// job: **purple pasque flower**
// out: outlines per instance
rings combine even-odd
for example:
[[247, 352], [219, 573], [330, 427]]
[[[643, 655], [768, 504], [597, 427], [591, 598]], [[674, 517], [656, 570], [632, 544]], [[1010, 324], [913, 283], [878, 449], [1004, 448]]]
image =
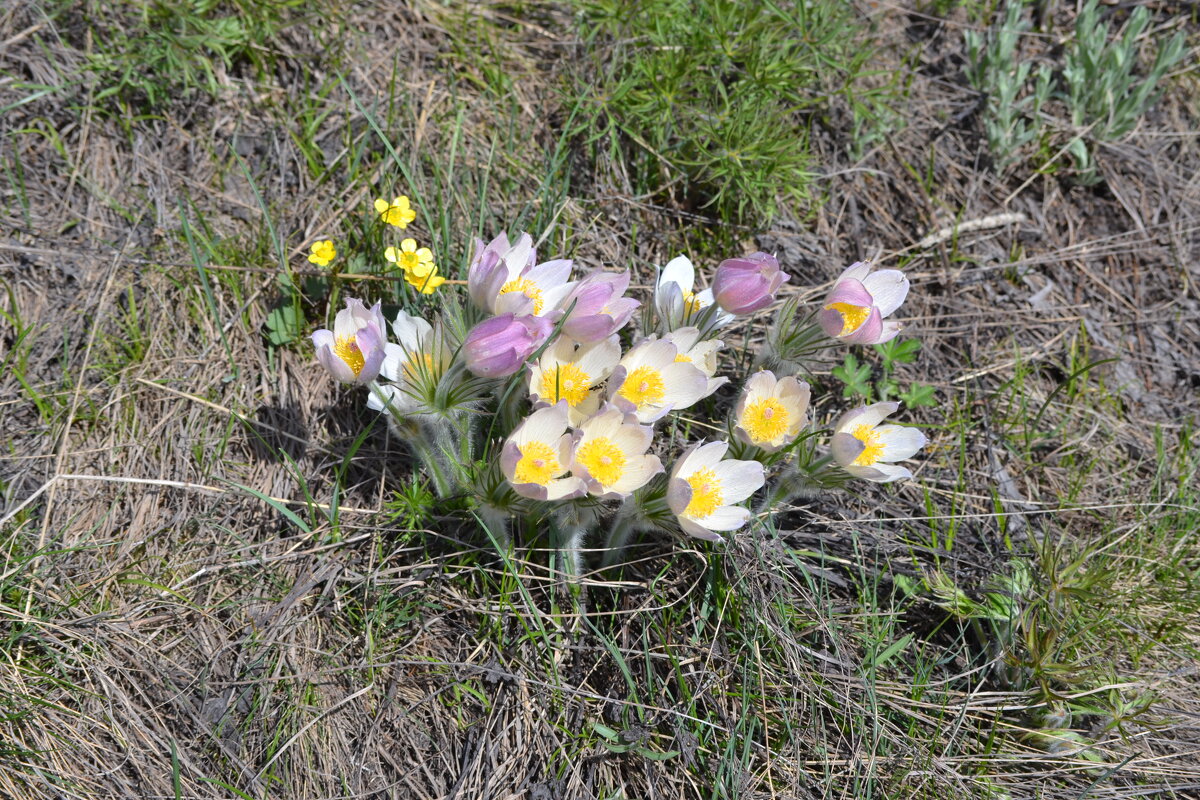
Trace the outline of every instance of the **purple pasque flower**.
[[515, 245], [511, 245], [503, 233], [486, 246], [477, 240], [476, 253], [468, 270], [468, 291], [474, 303], [480, 308], [494, 314], [512, 313], [517, 315], [552, 316], [557, 319], [560, 301], [574, 286], [568, 281], [573, 263], [568, 259], [554, 260], [537, 264], [532, 238], [528, 233], [523, 233]]
[[554, 325], [549, 319], [530, 315], [517, 315], [510, 313], [490, 318], [476, 325], [466, 336], [462, 349], [467, 370], [480, 377], [495, 378], [510, 376], [520, 370], [528, 358], [543, 344], [553, 330]]
[[624, 327], [640, 304], [638, 300], [623, 296], [630, 282], [630, 271], [612, 273], [595, 270], [576, 283], [573, 288], [559, 303], [559, 310], [570, 313], [563, 325], [563, 332], [572, 339], [580, 343], [590, 343], [604, 340]]
[[385, 322], [381, 312], [381, 303], [377, 302], [369, 311], [361, 300], [351, 298], [346, 301], [346, 308], [337, 313], [332, 331], [323, 328], [311, 334], [318, 362], [338, 381], [359, 385], [366, 384], [377, 377], [386, 354]]
[[713, 292], [716, 302], [724, 311], [739, 315], [748, 314], [765, 308], [775, 301], [777, 293], [782, 284], [790, 279], [789, 275], [781, 270], [777, 259], [772, 255], [759, 251], [744, 257], [727, 259], [718, 266], [713, 285]]
[[889, 269], [872, 272], [869, 262], [856, 262], [846, 269], [836, 282], [818, 315], [818, 321], [827, 335], [850, 344], [879, 344], [894, 338], [901, 330], [903, 324], [893, 321], [883, 321], [903, 303], [911, 285], [902, 271]]

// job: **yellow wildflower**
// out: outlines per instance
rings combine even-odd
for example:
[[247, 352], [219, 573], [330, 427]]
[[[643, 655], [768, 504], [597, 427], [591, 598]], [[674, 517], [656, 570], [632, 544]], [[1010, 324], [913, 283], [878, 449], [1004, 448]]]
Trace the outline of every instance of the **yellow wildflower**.
[[311, 246], [311, 253], [308, 257], [308, 261], [322, 267], [327, 266], [336, 256], [336, 249], [332, 240], [315, 241]]
[[389, 204], [385, 199], [376, 199], [373, 206], [383, 222], [403, 229], [416, 218], [416, 212], [410, 208], [410, 202], [408, 196], [398, 196]]

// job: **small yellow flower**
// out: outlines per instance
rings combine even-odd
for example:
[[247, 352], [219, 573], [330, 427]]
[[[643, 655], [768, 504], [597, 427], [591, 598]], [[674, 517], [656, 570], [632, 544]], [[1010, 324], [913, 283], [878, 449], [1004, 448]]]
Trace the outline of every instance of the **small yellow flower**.
[[407, 273], [415, 273], [421, 277], [425, 276], [433, 265], [433, 254], [429, 248], [418, 248], [415, 239], [407, 238], [401, 241], [400, 248], [388, 247], [385, 251], [385, 257], [388, 261], [396, 264]]
[[410, 208], [410, 202], [408, 196], [398, 196], [389, 204], [385, 199], [376, 199], [373, 206], [383, 222], [403, 229], [416, 218], [416, 212]]
[[308, 257], [308, 261], [322, 267], [327, 266], [336, 256], [336, 249], [332, 240], [316, 241], [311, 245], [311, 253]]
[[445, 282], [445, 278], [439, 275], [437, 268], [432, 262], [428, 262], [411, 271], [405, 271], [405, 278], [408, 283], [417, 289], [420, 294], [433, 294], [436, 289]]

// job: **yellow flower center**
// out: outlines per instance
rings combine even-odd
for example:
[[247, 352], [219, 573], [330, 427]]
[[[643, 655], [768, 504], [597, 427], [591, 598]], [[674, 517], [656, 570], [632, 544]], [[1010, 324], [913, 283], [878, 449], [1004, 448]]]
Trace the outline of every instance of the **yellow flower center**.
[[763, 443], [776, 441], [786, 433], [789, 423], [789, 413], [781, 401], [773, 397], [769, 397], [747, 404], [741, 420], [741, 426], [750, 436], [754, 443]]
[[690, 363], [694, 360], [687, 355], [681, 353], [676, 356], [674, 360], [676, 362], [685, 362]]
[[696, 314], [702, 310], [706, 305], [694, 292], [683, 291], [685, 317], [689, 317]]
[[356, 376], [360, 374], [365, 364], [365, 360], [354, 335], [349, 337], [336, 337], [333, 349], [334, 354], [347, 364]]
[[640, 366], [629, 373], [618, 392], [619, 396], [633, 403], [636, 407], [641, 408], [646, 405], [659, 403], [665, 397], [665, 387], [661, 372], [649, 366]]
[[558, 460], [555, 448], [546, 443], [536, 441], [527, 443], [521, 447], [521, 457], [515, 468], [515, 479], [517, 483], [532, 483], [544, 486], [557, 475], [563, 471]]
[[691, 499], [683, 513], [688, 516], [696, 518], [703, 518], [709, 516], [722, 504], [721, 483], [713, 469], [703, 468], [695, 472], [686, 479], [693, 492]]
[[880, 433], [873, 427], [864, 424], [858, 426], [851, 432], [853, 436], [864, 444], [864, 449], [851, 464], [857, 466], [870, 466], [876, 463], [883, 455], [885, 447]]
[[520, 292], [533, 302], [533, 313], [539, 316], [543, 308], [544, 302], [542, 292], [535, 283], [526, 278], [519, 278], [516, 280], [510, 281], [504, 284], [500, 290], [500, 294], [506, 294], [512, 292]]
[[586, 399], [589, 393], [591, 378], [575, 363], [565, 363], [543, 371], [538, 395], [551, 403], [555, 403], [564, 398], [573, 409]]
[[410, 271], [416, 268], [420, 262], [416, 252], [400, 251], [398, 259], [398, 263], [401, 268], [407, 271]]
[[839, 335], [844, 336], [852, 333], [862, 326], [870, 315], [871, 308], [845, 303], [832, 303], [825, 306], [825, 310], [836, 310], [843, 318], [843, 328]]
[[435, 375], [434, 357], [429, 353], [410, 353], [402, 369], [403, 375], [410, 383], [414, 383], [423, 376], [431, 377]]
[[598, 437], [588, 441], [579, 448], [576, 457], [578, 461], [596, 481], [606, 487], [615, 484], [622, 476], [627, 460], [624, 453], [610, 438]]

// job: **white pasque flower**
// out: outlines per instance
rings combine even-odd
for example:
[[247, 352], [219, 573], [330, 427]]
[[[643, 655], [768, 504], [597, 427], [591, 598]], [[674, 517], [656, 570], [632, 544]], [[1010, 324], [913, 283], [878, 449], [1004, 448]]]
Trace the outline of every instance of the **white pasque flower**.
[[[715, 303], [711, 288], [695, 292], [695, 269], [688, 257], [680, 255], [669, 261], [660, 274], [656, 285], [655, 304], [660, 319], [664, 322], [667, 331], [693, 323], [698, 319], [703, 311]], [[725, 326], [734, 319], [733, 315], [719, 310], [714, 318], [713, 327]]]
[[571, 465], [572, 474], [584, 479], [589, 493], [604, 499], [622, 499], [643, 486], [663, 468], [658, 457], [646, 454], [652, 439], [652, 428], [627, 421], [625, 413], [620, 409], [610, 405], [603, 408], [595, 415], [584, 421], [580, 427]]
[[899, 402], [880, 402], [850, 410], [837, 421], [831, 441], [831, 452], [836, 462], [854, 477], [881, 483], [912, 477], [911, 470], [892, 463], [911, 457], [927, 443], [927, 437], [918, 429], [891, 424], [881, 425], [883, 419], [898, 410]]
[[385, 344], [385, 356], [380, 368], [380, 375], [390, 383], [377, 383], [377, 390], [368, 395], [367, 406], [381, 412], [386, 406], [395, 412], [407, 414], [417, 411], [422, 404], [418, 398], [431, 396], [445, 371], [449, 368], [453, 355], [443, 336], [425, 319], [399, 311], [391, 326], [398, 343]]
[[533, 402], [553, 404], [565, 400], [569, 409], [569, 422], [574, 427], [596, 412], [600, 404], [599, 393], [592, 390], [611, 375], [620, 360], [620, 343], [616, 334], [593, 344], [577, 345], [567, 337], [561, 336], [543, 352], [536, 365], [530, 365], [529, 393]]
[[689, 407], [707, 395], [725, 380], [719, 379], [711, 389], [709, 377], [692, 362], [679, 360], [679, 349], [671, 341], [648, 339], [633, 347], [621, 360], [608, 384], [608, 395], [611, 402], [627, 412], [634, 413], [641, 423], [652, 423], [671, 411]]
[[751, 516], [749, 509], [737, 505], [764, 485], [765, 478], [763, 465], [756, 461], [722, 460], [728, 448], [728, 442], [716, 441], [706, 444], [698, 443], [691, 446], [676, 463], [668, 481], [667, 502], [684, 532], [694, 537], [711, 541], [722, 541], [717, 531], [733, 531], [743, 526]]
[[582, 477], [566, 476], [574, 452], [576, 436], [567, 432], [567, 401], [561, 401], [555, 405], [536, 410], [519, 425], [507, 439], [502, 450], [500, 460], [502, 472], [517, 494], [537, 500], [557, 500], [578, 497], [586, 493], [587, 487]]
[[778, 451], [796, 438], [805, 424], [810, 395], [810, 385], [791, 376], [779, 379], [770, 371], [764, 370], [754, 374], [747, 380], [735, 409], [735, 435], [742, 441], [758, 447], [767, 452]]
[[699, 341], [701, 332], [696, 326], [679, 328], [664, 335], [663, 339], [676, 345], [678, 349], [677, 361], [692, 363], [709, 377], [709, 385], [706, 396], [728, 382], [728, 378], [714, 378], [718, 365], [718, 353], [723, 347], [723, 341], [714, 339]]

